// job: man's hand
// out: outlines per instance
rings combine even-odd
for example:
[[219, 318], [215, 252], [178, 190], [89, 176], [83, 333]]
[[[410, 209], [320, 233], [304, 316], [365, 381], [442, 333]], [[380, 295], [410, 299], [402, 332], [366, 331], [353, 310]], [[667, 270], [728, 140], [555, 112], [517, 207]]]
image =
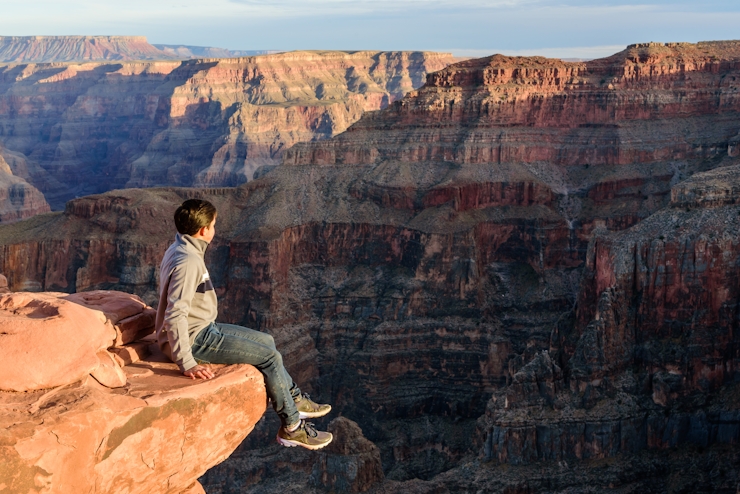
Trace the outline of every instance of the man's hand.
[[203, 379], [205, 380], [214, 378], [215, 376], [211, 370], [206, 367], [202, 365], [196, 365], [196, 366], [183, 372], [184, 375], [192, 379]]

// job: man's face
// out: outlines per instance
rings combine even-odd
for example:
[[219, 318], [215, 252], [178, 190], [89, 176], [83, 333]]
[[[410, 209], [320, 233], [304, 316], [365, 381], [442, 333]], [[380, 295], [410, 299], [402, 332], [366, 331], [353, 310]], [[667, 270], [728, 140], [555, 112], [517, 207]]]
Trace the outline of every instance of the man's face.
[[217, 215], [215, 215], [213, 219], [209, 225], [203, 228], [203, 232], [202, 239], [210, 243], [213, 239], [215, 235], [215, 226]]

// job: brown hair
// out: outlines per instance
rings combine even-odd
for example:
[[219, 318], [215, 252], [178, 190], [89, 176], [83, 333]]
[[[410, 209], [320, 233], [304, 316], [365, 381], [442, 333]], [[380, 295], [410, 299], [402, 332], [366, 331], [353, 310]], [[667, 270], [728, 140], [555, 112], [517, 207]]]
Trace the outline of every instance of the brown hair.
[[190, 199], [183, 202], [177, 209], [174, 215], [175, 224], [178, 232], [182, 234], [192, 235], [196, 233], [203, 227], [208, 226], [216, 215], [217, 211], [214, 205], [208, 201], [197, 199]]

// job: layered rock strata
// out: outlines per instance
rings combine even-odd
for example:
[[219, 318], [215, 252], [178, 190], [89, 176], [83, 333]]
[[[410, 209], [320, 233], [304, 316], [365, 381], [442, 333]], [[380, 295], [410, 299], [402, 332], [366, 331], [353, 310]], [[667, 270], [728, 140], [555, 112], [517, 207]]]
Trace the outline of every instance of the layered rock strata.
[[328, 138], [343, 131], [366, 111], [380, 109], [423, 83], [427, 74], [454, 62], [452, 55], [426, 52], [363, 52], [294, 52], [233, 59], [205, 59], [185, 61], [139, 61], [72, 63], [29, 63], [0, 65], [0, 143], [28, 164], [15, 173], [42, 191], [53, 208], [60, 209], [70, 198], [124, 187], [237, 185], [251, 178], [257, 167], [278, 165], [285, 149], [298, 142]]
[[[153, 347], [154, 356], [121, 368], [106, 348], [117, 339], [110, 318], [123, 325], [126, 320], [146, 313], [145, 307], [127, 294], [111, 292], [65, 298], [57, 294], [10, 293], [0, 297], [0, 321], [3, 374], [0, 400], [2, 435], [0, 446], [0, 485], [10, 492], [37, 492], [64, 493], [85, 491], [145, 493], [203, 493], [197, 480], [207, 469], [223, 461], [252, 429], [265, 410], [266, 397], [262, 375], [252, 366], [214, 366], [215, 378], [206, 382], [187, 379]], [[113, 387], [103, 378], [113, 367], [123, 378], [123, 383]], [[83, 303], [106, 311], [87, 309]], [[54, 379], [38, 379], [40, 374]], [[138, 305], [139, 313], [130, 314]], [[100, 359], [107, 354], [107, 364]]]
[[[542, 161], [558, 165], [617, 165], [708, 157], [725, 154], [736, 155], [737, 134], [730, 121], [738, 109], [737, 81], [739, 41], [723, 42], [657, 44], [638, 44], [610, 57], [587, 62], [571, 63], [539, 57], [508, 57], [500, 55], [465, 61], [431, 75], [424, 87], [382, 114], [369, 115], [342, 136], [329, 142], [296, 146], [286, 158], [286, 163], [305, 164], [368, 164], [375, 158], [420, 162], [449, 160], [462, 164], [518, 162], [527, 163]], [[685, 138], [679, 142], [660, 138], [664, 133]], [[379, 125], [385, 132], [377, 134]]]
[[511, 386], [494, 396], [482, 423], [487, 435], [484, 446], [485, 455], [500, 462], [525, 464], [543, 460], [567, 461], [637, 453], [646, 449], [674, 449], [681, 446], [706, 447], [713, 444], [740, 445], [740, 406], [737, 383], [740, 378], [740, 339], [736, 330], [740, 316], [740, 218], [739, 165], [694, 175], [672, 189], [670, 205], [626, 231], [597, 235], [590, 245], [578, 307], [576, 327], [554, 333], [551, 345], [557, 359], [544, 352], [514, 375]]
[[[733, 192], [731, 167], [702, 176], [701, 172], [737, 162], [739, 43], [635, 45], [609, 59], [575, 64], [539, 58], [493, 57], [452, 66], [432, 76], [425, 87], [383, 111], [369, 114], [335, 139], [292, 147], [283, 165], [238, 188], [126, 190], [70, 201], [65, 211], [0, 228], [0, 269], [14, 288], [75, 290], [117, 288], [155, 300], [156, 267], [173, 235], [172, 212], [185, 197], [206, 197], [219, 207], [218, 234], [206, 257], [220, 300], [220, 318], [273, 333], [295, 380], [359, 424], [367, 438], [378, 446], [388, 489], [410, 480], [409, 492], [451, 485], [476, 491], [497, 476], [466, 454], [525, 467], [533, 462], [594, 461], [626, 454], [628, 459], [666, 447], [735, 448], [736, 395], [729, 383], [735, 367], [735, 341], [712, 321], [735, 321], [731, 307], [734, 287], [721, 296], [721, 285], [732, 284], [734, 240], [729, 239], [727, 260], [717, 251], [712, 258], [730, 274], [717, 277], [711, 296], [692, 285], [674, 289], [663, 310], [659, 290], [640, 310], [651, 316], [674, 318], [682, 292], [688, 294], [697, 323], [686, 336], [680, 324], [664, 322], [637, 342], [636, 292], [608, 268], [613, 252], [600, 246], [608, 230], [627, 238], [651, 220], [666, 228], [665, 207], [679, 213], [689, 207], [696, 220], [711, 216], [701, 204], [727, 204]], [[663, 333], [674, 329], [688, 348], [685, 362], [695, 370], [679, 369]], [[527, 492], [514, 473], [504, 485]], [[250, 478], [266, 489], [270, 481], [262, 474]], [[653, 251], [640, 246], [640, 259], [653, 259]], [[576, 476], [562, 475], [563, 490]], [[604, 234], [588, 247], [595, 230]]]

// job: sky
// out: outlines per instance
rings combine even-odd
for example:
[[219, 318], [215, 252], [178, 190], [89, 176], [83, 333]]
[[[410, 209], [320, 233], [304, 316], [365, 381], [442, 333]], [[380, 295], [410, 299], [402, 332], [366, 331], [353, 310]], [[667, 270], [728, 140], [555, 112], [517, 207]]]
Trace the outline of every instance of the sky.
[[451, 52], [458, 56], [478, 57], [498, 53], [513, 55], [540, 55], [565, 58], [595, 58], [612, 54], [632, 43], [652, 41], [680, 41], [693, 42], [705, 40], [740, 39], [740, 0], [664, 0], [640, 1], [604, 0], [217, 0], [0, 0], [0, 36], [52, 35], [144, 35], [151, 43], [208, 46], [242, 50], [338, 49], [343, 50], [427, 50]]

